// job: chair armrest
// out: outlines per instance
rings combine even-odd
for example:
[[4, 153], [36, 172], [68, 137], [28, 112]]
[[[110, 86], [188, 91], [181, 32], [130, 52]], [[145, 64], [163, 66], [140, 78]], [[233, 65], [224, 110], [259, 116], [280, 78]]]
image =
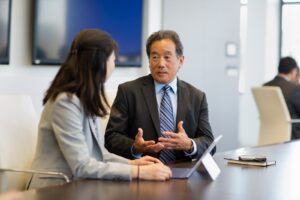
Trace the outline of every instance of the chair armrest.
[[65, 174], [61, 172], [46, 171], [30, 170], [26, 170], [12, 169], [4, 168], [0, 168], [0, 172], [19, 172], [23, 173], [40, 174], [49, 175], [58, 176], [62, 177], [66, 182], [67, 183], [71, 182], [70, 181], [69, 177]]
[[290, 123], [300, 123], [300, 119], [292, 119], [291, 118]]

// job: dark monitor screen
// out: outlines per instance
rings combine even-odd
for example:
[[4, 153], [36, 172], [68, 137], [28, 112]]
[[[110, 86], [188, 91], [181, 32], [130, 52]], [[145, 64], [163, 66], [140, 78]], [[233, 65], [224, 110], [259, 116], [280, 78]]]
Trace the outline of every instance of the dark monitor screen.
[[9, 0], [0, 0], [0, 64], [9, 64], [9, 44], [10, 26], [10, 15], [11, 1]]
[[35, 7], [33, 49], [33, 64], [42, 64], [53, 65], [61, 64], [65, 59], [71, 45], [72, 40], [78, 32], [84, 29], [93, 28], [101, 29], [107, 32], [118, 42], [119, 50], [116, 62], [117, 66], [141, 66], [142, 54], [142, 36], [143, 0], [36, 0]]

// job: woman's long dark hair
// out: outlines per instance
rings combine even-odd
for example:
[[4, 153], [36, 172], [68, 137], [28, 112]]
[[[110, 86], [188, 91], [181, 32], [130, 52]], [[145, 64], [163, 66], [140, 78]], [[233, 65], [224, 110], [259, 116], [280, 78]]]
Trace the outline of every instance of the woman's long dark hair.
[[78, 33], [72, 43], [70, 51], [68, 55], [46, 93], [42, 103], [45, 104], [49, 100], [54, 101], [59, 94], [63, 92], [77, 95], [83, 107], [85, 113], [90, 116], [100, 116], [102, 117], [108, 114], [109, 105], [104, 92], [104, 83], [106, 79], [107, 67], [107, 60], [112, 53], [117, 51], [117, 44], [107, 33], [96, 29], [87, 29], [89, 30], [84, 30]]

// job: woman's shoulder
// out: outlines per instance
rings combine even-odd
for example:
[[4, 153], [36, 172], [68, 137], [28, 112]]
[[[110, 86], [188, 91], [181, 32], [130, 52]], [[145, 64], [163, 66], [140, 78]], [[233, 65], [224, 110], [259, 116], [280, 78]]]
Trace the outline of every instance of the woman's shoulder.
[[75, 104], [75, 105], [79, 106], [81, 105], [80, 102], [79, 98], [74, 94], [65, 92], [63, 92], [58, 95], [54, 101], [54, 104]]
[[55, 101], [59, 101], [63, 100], [66, 101], [64, 100], [71, 101], [79, 101], [79, 99], [76, 94], [65, 92], [63, 92], [59, 94], [58, 95], [55, 100]]

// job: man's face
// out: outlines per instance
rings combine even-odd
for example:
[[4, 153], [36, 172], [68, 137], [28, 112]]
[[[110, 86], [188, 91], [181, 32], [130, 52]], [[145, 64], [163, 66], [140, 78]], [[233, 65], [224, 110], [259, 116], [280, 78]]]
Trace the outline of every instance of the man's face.
[[184, 56], [177, 56], [176, 52], [176, 48], [174, 43], [172, 40], [168, 39], [162, 39], [164, 40], [155, 41], [150, 47], [149, 65], [150, 69], [153, 79], [160, 83], [165, 84], [167, 84], [171, 82], [176, 76], [178, 71], [181, 67], [184, 61]]
[[299, 84], [299, 77], [300, 79], [299, 69], [298, 68], [294, 68], [292, 71], [291, 82], [297, 85]]

